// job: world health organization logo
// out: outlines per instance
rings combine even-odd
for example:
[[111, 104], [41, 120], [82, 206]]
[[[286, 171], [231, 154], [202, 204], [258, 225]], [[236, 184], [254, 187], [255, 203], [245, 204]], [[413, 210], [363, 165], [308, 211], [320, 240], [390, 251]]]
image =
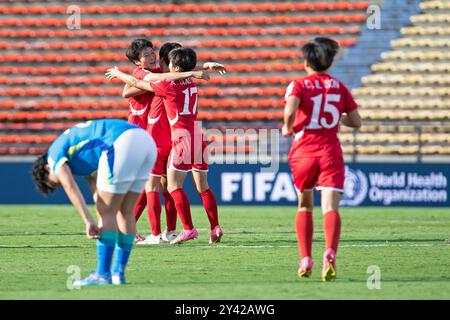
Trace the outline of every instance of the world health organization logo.
[[345, 206], [357, 206], [361, 204], [365, 199], [367, 195], [368, 191], [368, 180], [365, 174], [360, 170], [354, 170], [346, 166], [345, 169], [345, 174], [344, 193], [341, 200], [340, 205]]

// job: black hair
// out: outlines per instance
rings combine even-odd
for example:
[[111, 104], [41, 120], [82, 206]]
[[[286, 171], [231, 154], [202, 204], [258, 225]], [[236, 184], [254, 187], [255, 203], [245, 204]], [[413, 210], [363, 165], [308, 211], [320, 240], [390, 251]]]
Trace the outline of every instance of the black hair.
[[180, 47], [182, 48], [176, 48], [169, 52], [169, 59], [173, 66], [177, 66], [184, 72], [190, 71], [194, 69], [197, 63], [197, 58], [196, 54], [194, 50], [190, 48], [186, 48]]
[[159, 51], [159, 55], [160, 59], [164, 59], [163, 60], [166, 64], [168, 66], [170, 61], [169, 60], [169, 53], [174, 49], [183, 47], [182, 46], [182, 45], [178, 43], [174, 42], [165, 42], [161, 47]]
[[47, 196], [50, 190], [52, 192], [56, 190], [50, 187], [45, 183], [48, 181], [49, 171], [45, 167], [48, 163], [47, 159], [48, 157], [48, 153], [44, 153], [35, 160], [32, 170], [32, 177], [35, 184], [37, 190], [41, 193]]
[[149, 48], [153, 48], [153, 46], [152, 42], [146, 39], [140, 38], [139, 39], [135, 39], [129, 46], [126, 51], [126, 55], [129, 60], [133, 63], [140, 60], [140, 55], [144, 49]]
[[321, 72], [325, 71], [330, 68], [332, 64], [335, 57], [339, 50], [339, 44], [335, 40], [328, 38], [323, 37], [319, 37], [305, 44], [301, 49], [304, 57], [310, 67], [317, 72]]

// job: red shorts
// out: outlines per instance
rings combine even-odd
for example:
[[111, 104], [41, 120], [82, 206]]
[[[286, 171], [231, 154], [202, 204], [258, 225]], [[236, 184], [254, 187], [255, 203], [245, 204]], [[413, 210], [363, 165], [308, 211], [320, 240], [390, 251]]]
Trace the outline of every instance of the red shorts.
[[187, 172], [192, 170], [197, 171], [208, 171], [208, 154], [207, 143], [204, 139], [201, 133], [194, 136], [193, 131], [183, 130], [181, 131], [177, 130], [176, 133], [172, 131], [172, 147], [169, 158], [167, 168]]
[[151, 175], [155, 176], [159, 176], [166, 175], [167, 173], [167, 166], [169, 155], [170, 155], [171, 147], [157, 147], [157, 155], [156, 160], [150, 172]]
[[293, 176], [295, 187], [302, 192], [306, 190], [312, 190], [315, 186], [317, 190], [321, 190], [328, 189], [343, 192], [344, 186], [345, 168], [343, 158], [339, 156], [304, 157], [298, 156], [289, 159], [289, 163]]

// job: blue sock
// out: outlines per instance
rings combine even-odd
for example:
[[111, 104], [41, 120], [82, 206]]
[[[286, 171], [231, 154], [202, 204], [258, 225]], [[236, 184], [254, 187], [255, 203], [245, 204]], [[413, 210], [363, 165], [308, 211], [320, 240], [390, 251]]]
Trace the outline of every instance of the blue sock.
[[115, 247], [115, 260], [112, 268], [112, 272], [115, 273], [124, 274], [134, 242], [135, 234], [127, 234], [119, 233], [118, 240]]
[[97, 274], [103, 276], [110, 274], [110, 270], [115, 244], [117, 241], [118, 231], [114, 230], [110, 230], [104, 232], [100, 234], [100, 238], [96, 240], [97, 252], [97, 262], [98, 260], [97, 269]]

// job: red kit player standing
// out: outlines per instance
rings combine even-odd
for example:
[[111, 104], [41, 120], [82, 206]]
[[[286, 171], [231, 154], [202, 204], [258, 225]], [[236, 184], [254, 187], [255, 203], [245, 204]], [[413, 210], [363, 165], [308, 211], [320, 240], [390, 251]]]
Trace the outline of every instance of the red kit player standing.
[[[198, 111], [197, 106], [197, 87], [194, 81], [189, 78], [184, 80], [170, 82], [166, 81], [151, 83], [152, 88], [157, 96], [164, 97], [165, 106], [172, 133], [172, 148], [167, 165], [168, 173], [168, 189], [173, 198], [184, 227], [180, 235], [170, 243], [180, 243], [197, 237], [197, 231], [194, 227], [192, 221], [189, 201], [183, 188], [183, 184], [188, 172], [192, 171], [192, 173], [196, 188], [201, 198], [209, 220], [211, 229], [210, 243], [219, 242], [223, 234], [222, 230], [219, 224], [216, 198], [210, 188], [207, 181], [208, 166], [207, 161], [206, 143], [201, 132], [196, 123]], [[177, 48], [169, 52], [169, 68], [171, 72], [178, 72], [190, 70], [196, 66], [196, 53], [190, 48]]]
[[341, 228], [341, 219], [338, 211], [340, 199], [343, 192], [345, 171], [342, 150], [338, 135], [340, 123], [353, 128], [360, 128], [361, 120], [356, 104], [348, 90], [343, 83], [327, 74], [339, 49], [338, 43], [328, 38], [317, 38], [303, 46], [302, 51], [305, 61], [304, 63], [308, 76], [290, 83], [285, 96], [284, 125], [282, 130], [284, 136], [293, 136], [293, 141], [289, 155], [289, 162], [292, 172], [295, 186], [298, 192], [298, 211], [295, 224], [299, 250], [301, 257], [298, 274], [301, 278], [310, 276], [313, 268], [312, 253], [313, 225], [312, 211], [313, 207], [313, 187], [321, 192], [321, 202], [326, 246], [323, 261], [322, 278], [324, 282], [336, 279], [336, 258]]

